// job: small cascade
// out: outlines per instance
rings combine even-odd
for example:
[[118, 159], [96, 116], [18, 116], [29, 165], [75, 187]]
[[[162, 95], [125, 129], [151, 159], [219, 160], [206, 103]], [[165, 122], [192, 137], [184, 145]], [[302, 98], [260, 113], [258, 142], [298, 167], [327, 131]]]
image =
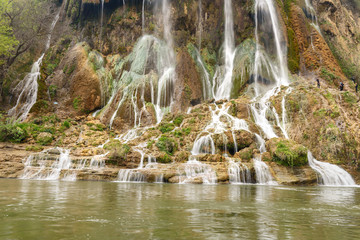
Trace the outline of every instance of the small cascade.
[[37, 80], [39, 79], [40, 75], [40, 68], [46, 51], [49, 49], [53, 30], [56, 24], [59, 19], [61, 10], [60, 10], [55, 17], [50, 27], [49, 32], [45, 46], [44, 52], [36, 62], [32, 65], [31, 72], [26, 75], [23, 80], [19, 82], [19, 84], [15, 87], [14, 92], [16, 93], [20, 92], [15, 106], [8, 111], [8, 115], [12, 116], [20, 121], [24, 121], [27, 117], [28, 114], [33, 106], [36, 102], [37, 98], [38, 86]]
[[118, 181], [121, 182], [145, 182], [145, 176], [141, 171], [143, 168], [144, 170], [144, 163], [145, 153], [141, 150], [137, 149], [135, 150], [141, 154], [141, 158], [140, 163], [137, 169], [121, 169], [118, 174]]
[[273, 179], [269, 170], [269, 167], [259, 158], [254, 158], [253, 161], [256, 177], [256, 183], [260, 184], [275, 185], [277, 184], [275, 180], [274, 182]]
[[[321, 34], [321, 32], [320, 28], [318, 24], [318, 20], [317, 17], [316, 12], [310, 1], [311, 0], [305, 0], [305, 8], [303, 10], [307, 18], [311, 19], [312, 23], [310, 24], [319, 32], [317, 33]], [[312, 38], [311, 40], [311, 45], [312, 43]]]
[[194, 143], [192, 151], [192, 155], [207, 154], [215, 154], [215, 147], [214, 142], [211, 136], [210, 135], [206, 135], [206, 136], [199, 137]]
[[229, 160], [228, 172], [229, 176], [229, 182], [232, 184], [237, 184], [252, 183], [251, 174], [250, 170], [249, 169], [246, 165], [243, 164], [238, 162], [234, 162], [233, 160]]
[[204, 64], [204, 63], [200, 54], [200, 51], [195, 48], [194, 47], [196, 56], [196, 62], [198, 66], [199, 66], [202, 73], [201, 76], [202, 76], [201, 80], [202, 80], [203, 93], [203, 97], [206, 101], [206, 99], [210, 99], [213, 97], [211, 81], [210, 80], [210, 75]]
[[[214, 184], [217, 182], [217, 178], [216, 173], [212, 168], [212, 167], [206, 164], [204, 164], [198, 161], [193, 157], [190, 157], [189, 161], [183, 165], [183, 171], [186, 173], [185, 178], [180, 179], [179, 183], [182, 184], [189, 183], [193, 183], [197, 182], [205, 184]], [[181, 172], [180, 170], [179, 168], [179, 172]]]
[[[261, 159], [261, 157], [257, 157], [252, 159], [255, 171], [256, 179], [256, 183], [261, 184], [276, 185], [277, 183], [275, 180], [274, 182], [268, 166]], [[266, 153], [265, 141], [260, 135], [256, 134], [255, 135], [260, 153], [262, 155], [265, 151]]]
[[217, 88], [213, 90], [214, 92], [214, 96], [216, 100], [223, 99], [229, 99], [231, 91], [234, 62], [235, 52], [234, 29], [233, 17], [232, 4], [232, 0], [224, 0], [224, 5], [225, 27], [225, 34], [223, 56], [224, 54], [224, 67], [223, 74], [220, 74], [214, 77], [215, 81], [214, 88]]
[[[24, 179], [50, 180], [56, 180], [60, 179], [60, 175], [62, 170], [70, 170], [72, 163], [70, 156], [69, 158], [70, 150], [58, 148], [54, 149], [60, 153], [57, 157], [53, 158], [50, 156], [45, 155], [44, 157], [31, 155], [28, 157], [24, 163], [25, 167], [23, 175], [19, 178]], [[42, 152], [45, 154], [46, 152]]]
[[318, 183], [322, 185], [339, 186], [352, 186], [356, 185], [356, 184], [350, 174], [348, 173], [343, 169], [336, 165], [334, 165], [329, 163], [317, 161], [312, 155], [310, 151], [308, 151], [308, 159], [310, 167], [317, 172], [319, 177], [318, 179]]
[[62, 180], [75, 181], [78, 173], [81, 171], [92, 170], [101, 170], [105, 168], [105, 157], [109, 154], [107, 153], [95, 156], [91, 159], [83, 159], [75, 160], [70, 157], [70, 150], [67, 149], [57, 148], [52, 149], [46, 150], [38, 154], [30, 155], [24, 162], [25, 167], [24, 172], [20, 178], [23, 179], [50, 180]]

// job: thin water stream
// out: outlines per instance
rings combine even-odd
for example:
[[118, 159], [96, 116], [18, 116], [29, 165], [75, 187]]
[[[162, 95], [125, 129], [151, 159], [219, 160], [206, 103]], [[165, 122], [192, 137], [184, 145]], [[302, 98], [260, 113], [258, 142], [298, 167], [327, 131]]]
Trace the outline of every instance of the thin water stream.
[[18, 180], [0, 179], [0, 239], [169, 239], [332, 239], [336, 240], [357, 239], [360, 234], [360, 188], [310, 187], [303, 188], [298, 187], [244, 185], [187, 185], [112, 183], [102, 182], [71, 182]]

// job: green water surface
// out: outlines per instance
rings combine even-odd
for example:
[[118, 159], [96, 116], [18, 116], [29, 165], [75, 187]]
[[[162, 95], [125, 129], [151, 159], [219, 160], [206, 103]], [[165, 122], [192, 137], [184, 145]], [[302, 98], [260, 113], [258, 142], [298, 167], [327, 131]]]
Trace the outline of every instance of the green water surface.
[[107, 182], [74, 182], [18, 180], [0, 179], [0, 239], [196, 239], [360, 239], [360, 188], [266, 186], [248, 185], [188, 185], [113, 183]]

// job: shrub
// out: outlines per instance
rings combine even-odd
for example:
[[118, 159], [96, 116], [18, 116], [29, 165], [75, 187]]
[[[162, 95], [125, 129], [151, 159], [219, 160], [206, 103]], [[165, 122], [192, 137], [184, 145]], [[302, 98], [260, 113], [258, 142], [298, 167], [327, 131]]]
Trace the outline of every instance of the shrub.
[[290, 140], [274, 139], [270, 141], [270, 150], [272, 157], [272, 161], [274, 161], [281, 165], [294, 167], [292, 166], [300, 166], [307, 165], [308, 163], [307, 154], [307, 150], [305, 147]]
[[173, 120], [175, 121], [173, 121], [176, 126], [180, 126], [183, 121], [184, 117], [181, 115], [179, 116], [178, 116]]
[[20, 127], [19, 123], [14, 123], [8, 122], [4, 124], [0, 124], [0, 142], [9, 142], [20, 143], [24, 141], [28, 136], [27, 131], [24, 129]]
[[78, 97], [76, 97], [73, 101], [73, 108], [76, 110], [78, 110], [79, 106], [81, 102], [81, 99]]
[[68, 127], [69, 129], [71, 125], [69, 121], [67, 120], [65, 120], [62, 125], [63, 126], [68, 129]]
[[159, 163], [168, 164], [166, 163], [171, 163], [172, 161], [170, 156], [166, 153], [165, 154], [157, 158], [157, 162]]
[[156, 144], [159, 150], [165, 152], [170, 155], [173, 155], [177, 149], [177, 144], [174, 139], [166, 137], [167, 136], [161, 136]]
[[115, 160], [119, 162], [122, 161], [126, 160], [127, 156], [127, 155], [130, 151], [131, 147], [126, 144], [116, 147], [111, 151], [109, 156], [110, 160]]
[[175, 127], [176, 126], [172, 123], [163, 123], [159, 126], [159, 130], [163, 133], [169, 132], [172, 131]]

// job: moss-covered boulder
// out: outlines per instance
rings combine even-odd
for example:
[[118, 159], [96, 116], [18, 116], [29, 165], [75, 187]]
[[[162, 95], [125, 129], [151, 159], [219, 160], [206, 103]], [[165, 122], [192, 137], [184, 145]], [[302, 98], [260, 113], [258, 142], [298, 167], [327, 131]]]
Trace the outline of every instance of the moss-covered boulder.
[[278, 138], [274, 138], [267, 141], [266, 146], [271, 155], [271, 161], [272, 161], [285, 166], [303, 166], [308, 164], [307, 153], [307, 148], [291, 140]]
[[251, 74], [253, 71], [254, 61], [255, 63], [256, 42], [252, 39], [247, 39], [238, 46], [236, 50], [234, 61], [233, 77], [232, 82], [233, 80], [233, 85], [231, 93], [231, 98], [237, 98], [250, 78]]

